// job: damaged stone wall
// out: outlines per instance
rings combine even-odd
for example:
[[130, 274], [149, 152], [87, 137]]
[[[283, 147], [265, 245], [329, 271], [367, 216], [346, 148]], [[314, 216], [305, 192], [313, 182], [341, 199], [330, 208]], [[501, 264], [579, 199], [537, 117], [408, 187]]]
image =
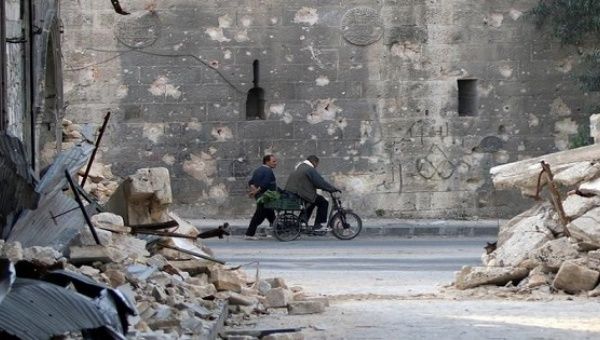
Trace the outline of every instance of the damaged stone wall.
[[[276, 172], [281, 186], [296, 163], [311, 153], [321, 157], [320, 171], [345, 192], [345, 200], [364, 216], [375, 215], [421, 217], [507, 216], [521, 210], [528, 202], [520, 199], [517, 193], [494, 189], [487, 173], [492, 166], [567, 148], [570, 140], [585, 123], [597, 96], [582, 93], [571, 77], [578, 62], [573, 52], [533, 27], [523, 14], [538, 1], [469, 1], [465, 0], [403, 1], [318, 1], [250, 1], [168, 1], [140, 0], [120, 3], [131, 15], [116, 15], [109, 1], [61, 1], [61, 8], [65, 28], [66, 96], [69, 103], [67, 117], [77, 123], [99, 125], [106, 110], [114, 113], [101, 156], [103, 163], [112, 163], [115, 175], [125, 176], [142, 167], [167, 167], [172, 177], [173, 199], [182, 215], [250, 214], [252, 203], [243, 195], [249, 174], [265, 153], [274, 153], [281, 159]], [[253, 86], [253, 61], [259, 60], [259, 86], [265, 91], [265, 120], [246, 120], [246, 95]], [[476, 80], [477, 103], [474, 115], [458, 115], [458, 80]]]

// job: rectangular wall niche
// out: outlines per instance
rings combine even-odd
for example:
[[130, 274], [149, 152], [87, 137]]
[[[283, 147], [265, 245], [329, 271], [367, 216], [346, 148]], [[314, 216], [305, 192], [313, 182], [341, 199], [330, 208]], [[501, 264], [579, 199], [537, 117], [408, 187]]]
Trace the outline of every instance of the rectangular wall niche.
[[477, 80], [475, 79], [458, 79], [458, 112], [459, 116], [476, 116], [478, 107]]

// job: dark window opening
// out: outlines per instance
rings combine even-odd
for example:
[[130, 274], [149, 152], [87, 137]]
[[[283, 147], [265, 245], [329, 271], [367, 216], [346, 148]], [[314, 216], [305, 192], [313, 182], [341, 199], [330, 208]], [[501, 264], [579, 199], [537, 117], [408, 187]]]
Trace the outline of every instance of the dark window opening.
[[266, 118], [264, 109], [265, 107], [265, 93], [263, 89], [259, 87], [259, 61], [255, 60], [253, 63], [253, 82], [254, 86], [249, 90], [247, 94], [246, 109], [246, 119], [249, 120], [261, 119], [263, 120]]
[[477, 80], [475, 79], [458, 79], [458, 116], [477, 116], [478, 106]]

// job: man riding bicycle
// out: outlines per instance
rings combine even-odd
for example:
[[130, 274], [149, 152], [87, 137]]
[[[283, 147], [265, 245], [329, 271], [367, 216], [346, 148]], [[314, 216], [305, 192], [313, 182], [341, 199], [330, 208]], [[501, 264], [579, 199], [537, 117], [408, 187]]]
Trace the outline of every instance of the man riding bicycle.
[[298, 196], [305, 201], [309, 203], [304, 217], [307, 224], [316, 205], [317, 211], [313, 230], [323, 229], [323, 222], [326, 226], [329, 203], [324, 197], [316, 193], [316, 189], [319, 189], [330, 192], [341, 191], [329, 183], [317, 172], [316, 168], [319, 162], [319, 158], [314, 155], [309, 155], [306, 160], [298, 164], [295, 169], [290, 175], [285, 186], [285, 190]]

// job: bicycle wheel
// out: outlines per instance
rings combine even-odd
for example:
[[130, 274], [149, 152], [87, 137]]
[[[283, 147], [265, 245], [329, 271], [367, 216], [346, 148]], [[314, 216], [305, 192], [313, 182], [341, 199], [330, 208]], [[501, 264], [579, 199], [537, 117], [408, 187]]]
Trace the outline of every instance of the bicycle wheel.
[[361, 232], [362, 228], [362, 220], [356, 213], [340, 211], [333, 215], [330, 221], [329, 226], [331, 228], [333, 235], [337, 238], [341, 240], [351, 240], [355, 238]]
[[286, 242], [295, 240], [300, 234], [300, 224], [297, 216], [291, 213], [285, 213], [277, 216], [273, 224], [273, 235], [280, 241]]

